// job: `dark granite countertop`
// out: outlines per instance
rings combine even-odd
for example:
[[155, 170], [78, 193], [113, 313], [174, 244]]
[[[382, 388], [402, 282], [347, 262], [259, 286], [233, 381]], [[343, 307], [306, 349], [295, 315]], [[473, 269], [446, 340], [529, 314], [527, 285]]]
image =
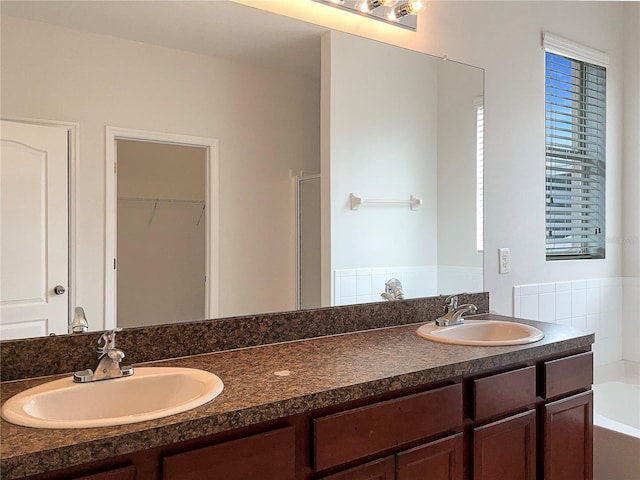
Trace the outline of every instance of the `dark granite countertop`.
[[[155, 420], [113, 427], [78, 429], [38, 429], [17, 426], [2, 420], [0, 436], [0, 470], [4, 479], [8, 480], [115, 456], [212, 434], [354, 400], [522, 362], [590, 346], [594, 340], [594, 336], [566, 326], [539, 322], [521, 321], [536, 326], [545, 333], [545, 339], [530, 345], [494, 347], [470, 347], [437, 343], [418, 337], [415, 332], [419, 324], [415, 324], [267, 345], [146, 363], [145, 366], [174, 366], [198, 368], [217, 374], [224, 381], [224, 390], [221, 395], [209, 403], [183, 413]], [[20, 391], [65, 375], [2, 382], [2, 402]], [[290, 376], [275, 376], [274, 371], [290, 370]], [[486, 314], [477, 318], [506, 319], [499, 316]]]

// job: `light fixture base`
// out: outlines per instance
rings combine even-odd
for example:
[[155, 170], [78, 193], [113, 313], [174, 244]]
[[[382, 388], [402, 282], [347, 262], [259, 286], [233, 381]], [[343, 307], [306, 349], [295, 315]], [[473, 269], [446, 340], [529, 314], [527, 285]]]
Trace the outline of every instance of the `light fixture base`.
[[372, 18], [385, 23], [397, 26], [413, 31], [417, 31], [417, 15], [408, 15], [395, 19], [390, 19], [389, 16], [399, 4], [406, 3], [401, 0], [394, 6], [381, 6], [369, 11], [364, 11], [360, 8], [361, 0], [313, 0], [313, 1], [351, 12], [368, 18]]

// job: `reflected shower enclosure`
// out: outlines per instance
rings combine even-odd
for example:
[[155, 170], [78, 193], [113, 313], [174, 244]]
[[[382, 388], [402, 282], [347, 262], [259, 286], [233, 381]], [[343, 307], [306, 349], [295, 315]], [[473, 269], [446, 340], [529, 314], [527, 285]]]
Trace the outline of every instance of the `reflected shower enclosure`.
[[294, 191], [296, 234], [296, 308], [301, 309], [317, 308], [321, 306], [321, 247], [320, 186], [320, 174], [300, 174], [293, 177]]

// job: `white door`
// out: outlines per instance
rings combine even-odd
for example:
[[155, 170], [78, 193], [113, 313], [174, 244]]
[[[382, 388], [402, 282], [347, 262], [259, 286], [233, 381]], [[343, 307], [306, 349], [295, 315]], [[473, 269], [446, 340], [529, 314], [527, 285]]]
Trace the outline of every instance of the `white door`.
[[68, 166], [68, 134], [65, 128], [1, 121], [0, 134], [0, 339], [11, 339], [47, 335], [51, 333], [64, 334], [68, 332], [68, 217], [67, 170]]

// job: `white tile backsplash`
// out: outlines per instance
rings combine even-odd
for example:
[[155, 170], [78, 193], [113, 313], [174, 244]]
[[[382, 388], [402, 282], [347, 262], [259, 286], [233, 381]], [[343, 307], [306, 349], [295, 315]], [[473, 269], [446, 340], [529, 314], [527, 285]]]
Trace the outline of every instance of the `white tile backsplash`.
[[520, 316], [525, 319], [536, 320], [539, 318], [538, 301], [538, 295], [522, 295], [520, 299]]
[[572, 289], [571, 296], [571, 317], [585, 316], [587, 312], [586, 311], [586, 287], [581, 289]]
[[334, 274], [334, 305], [343, 305], [383, 301], [379, 295], [385, 291], [385, 283], [392, 278], [396, 278], [402, 283], [406, 298], [413, 298], [437, 295], [437, 266], [421, 266], [415, 267], [393, 266], [391, 267], [380, 267], [349, 269], [335, 269]]
[[586, 316], [572, 316], [571, 320], [571, 324], [573, 327], [583, 331], [588, 331], [587, 326]]
[[556, 284], [554, 283], [547, 283], [543, 284], [538, 284], [538, 288], [539, 294], [554, 293], [556, 292]]
[[513, 308], [514, 316], [522, 318], [550, 322], [572, 326], [578, 329], [595, 333], [596, 341], [593, 348], [596, 365], [602, 365], [623, 359], [635, 361], [640, 361], [640, 279], [633, 277], [598, 278], [513, 286]]
[[600, 306], [600, 302], [601, 288], [593, 288], [589, 287], [591, 288], [587, 288], [586, 314], [590, 314], [599, 313], [601, 310]]
[[341, 277], [341, 285], [340, 289], [341, 297], [354, 297], [357, 293], [357, 277], [354, 275], [350, 275]]
[[538, 318], [543, 319], [547, 318], [553, 321], [556, 319], [556, 296], [555, 292], [553, 293], [541, 293], [537, 296], [538, 304]]
[[372, 284], [372, 277], [370, 273], [368, 275], [364, 275], [358, 274], [356, 277], [356, 294], [359, 296], [367, 295], [370, 296], [372, 292], [371, 290]]
[[[571, 291], [556, 291], [556, 315], [555, 320], [566, 320], [571, 318]], [[542, 321], [548, 321], [544, 318], [538, 318]], [[554, 319], [549, 319], [549, 321], [554, 321]]]

